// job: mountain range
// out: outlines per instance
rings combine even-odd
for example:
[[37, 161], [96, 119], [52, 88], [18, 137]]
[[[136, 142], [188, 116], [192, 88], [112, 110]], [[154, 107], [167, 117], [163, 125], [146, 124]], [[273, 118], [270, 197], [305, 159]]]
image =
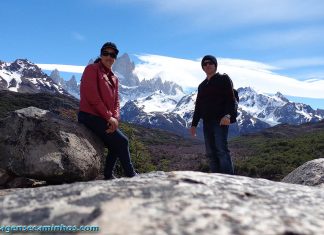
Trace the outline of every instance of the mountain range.
[[[297, 167], [310, 160], [324, 157], [324, 120], [317, 122], [310, 122], [299, 125], [280, 124], [273, 127], [267, 128], [259, 132], [246, 134], [229, 140], [229, 146], [234, 163], [236, 174], [240, 175], [277, 180], [281, 179]], [[196, 138], [186, 138], [172, 132], [154, 128], [148, 128], [138, 125], [122, 122], [120, 126], [121, 130], [127, 135], [130, 141], [130, 150], [134, 164], [137, 170], [142, 173], [154, 170], [163, 171], [172, 171], [187, 170], [209, 172], [208, 161], [204, 154], [205, 154], [204, 142]], [[73, 97], [60, 94], [40, 93], [22, 93], [0, 90], [0, 119], [7, 117], [9, 113], [15, 110], [32, 106], [50, 111], [65, 119], [76, 121], [79, 103], [78, 99]], [[122, 170], [119, 164], [116, 168], [116, 173], [121, 174]]]
[[[123, 120], [132, 123], [152, 128], [158, 128], [168, 130], [186, 136], [191, 123], [197, 92], [186, 93], [180, 85], [170, 81], [164, 81], [158, 74], [151, 78], [146, 78], [140, 81], [135, 71], [135, 66], [127, 54], [124, 54], [116, 60], [113, 69], [119, 78], [120, 82], [121, 114]], [[240, 97], [238, 122], [230, 126], [230, 135], [234, 136], [259, 131], [263, 129], [283, 123], [294, 124], [300, 124], [308, 122], [316, 122], [324, 119], [324, 110], [319, 109], [315, 110], [306, 104], [291, 102], [279, 92], [273, 95], [257, 93], [252, 87], [237, 88]], [[36, 65], [25, 59], [18, 59], [11, 63], [0, 61], [0, 89], [18, 92], [30, 92], [34, 93], [43, 92], [69, 94], [79, 98], [79, 85], [74, 76], [69, 80], [62, 79], [58, 70], [54, 70], [49, 76], [45, 73]], [[198, 136], [202, 138], [201, 124], [198, 128]]]
[[26, 59], [18, 59], [11, 63], [0, 61], [0, 90], [7, 90], [16, 92], [27, 93], [25, 92], [32, 93], [46, 92], [49, 93], [58, 93], [68, 95], [69, 93], [65, 90], [61, 86], [57, 84], [45, 73], [37, 66], [31, 62]]

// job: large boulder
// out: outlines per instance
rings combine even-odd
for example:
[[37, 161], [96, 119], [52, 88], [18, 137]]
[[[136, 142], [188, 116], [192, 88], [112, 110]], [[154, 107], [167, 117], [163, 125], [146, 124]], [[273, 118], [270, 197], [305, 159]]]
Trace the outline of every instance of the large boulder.
[[306, 185], [311, 186], [324, 186], [324, 158], [319, 158], [305, 163], [290, 173], [285, 177], [282, 180], [282, 182], [289, 183]]
[[6, 184], [10, 179], [11, 178], [9, 174], [8, 174], [6, 170], [0, 168], [0, 188], [1, 190], [1, 186]]
[[[74, 234], [101, 234], [122, 235], [129, 234], [136, 235], [167, 234], [209, 235], [213, 234], [230, 235], [236, 234], [243, 235], [307, 235], [324, 234], [324, 192], [321, 188], [269, 181], [269, 180], [219, 174], [210, 174], [198, 172], [157, 172], [144, 174], [131, 178], [123, 178], [106, 182], [101, 180], [35, 188], [21, 189], [14, 191], [5, 191], [0, 198], [0, 203], [2, 207], [0, 215], [0, 225], [47, 225], [48, 230], [51, 234], [65, 234], [64, 231], [70, 231], [74, 230]], [[100, 227], [100, 232], [90, 232], [90, 225]], [[77, 229], [85, 228], [88, 233], [82, 232], [76, 233]], [[55, 233], [53, 228], [52, 224], [58, 225]], [[34, 230], [32, 234], [44, 234]]]
[[65, 119], [54, 113], [34, 107], [29, 107], [12, 112], [10, 116], [0, 120], [0, 167], [17, 176], [21, 176], [56, 183], [80, 181], [85, 181], [95, 179], [101, 171], [103, 164], [103, 153], [104, 147], [103, 143], [84, 126], [75, 122]]

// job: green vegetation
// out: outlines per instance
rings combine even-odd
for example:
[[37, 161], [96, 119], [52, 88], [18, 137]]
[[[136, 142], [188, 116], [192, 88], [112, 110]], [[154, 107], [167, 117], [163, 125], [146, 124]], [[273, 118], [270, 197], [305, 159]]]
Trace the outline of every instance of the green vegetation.
[[280, 180], [292, 171], [306, 162], [318, 158], [324, 158], [324, 129], [314, 129], [314, 132], [309, 131], [306, 133], [300, 133], [290, 137], [288, 136], [268, 138], [261, 135], [255, 136], [243, 136], [232, 140], [231, 145], [237, 148], [236, 151], [237, 151], [235, 161], [236, 174], [254, 177], [259, 177], [274, 180]]
[[71, 112], [73, 113], [72, 118], [76, 120], [76, 113], [79, 105], [79, 101], [77, 99], [63, 95], [57, 94], [53, 94], [39, 93], [35, 94], [25, 93], [18, 93], [6, 91], [0, 91], [0, 118], [5, 117], [10, 112], [15, 110], [32, 106], [48, 110], [55, 112], [64, 116], [64, 113], [71, 118]]
[[134, 133], [135, 129], [129, 125], [128, 124], [124, 124], [122, 123], [120, 127], [120, 128], [125, 134], [129, 139], [130, 152], [131, 154], [132, 162], [136, 171], [141, 173], [148, 172], [156, 170], [156, 167], [153, 165], [151, 157], [147, 149], [144, 145], [139, 138], [136, 137]]
[[[234, 160], [235, 170], [236, 174], [254, 177], [260, 177], [275, 180], [280, 180], [289, 173], [307, 161], [319, 158], [324, 158], [324, 121], [317, 123], [309, 123], [297, 126], [289, 125], [286, 124], [271, 128], [259, 133], [246, 135], [231, 139], [229, 145]], [[186, 139], [178, 135], [166, 131], [139, 126], [131, 124], [122, 123], [120, 127], [124, 133], [128, 136], [129, 140], [131, 156], [135, 168], [139, 173], [143, 173], [158, 170], [166, 171], [187, 170], [208, 172], [208, 163], [204, 153], [205, 152], [204, 145], [200, 140]], [[76, 99], [62, 95], [41, 93], [35, 94], [25, 94], [6, 91], [0, 91], [0, 118], [6, 117], [8, 112], [30, 106], [34, 106], [40, 108], [50, 110], [66, 118], [76, 121], [76, 117], [79, 104]], [[119, 162], [116, 168], [116, 175], [122, 175], [122, 171]]]

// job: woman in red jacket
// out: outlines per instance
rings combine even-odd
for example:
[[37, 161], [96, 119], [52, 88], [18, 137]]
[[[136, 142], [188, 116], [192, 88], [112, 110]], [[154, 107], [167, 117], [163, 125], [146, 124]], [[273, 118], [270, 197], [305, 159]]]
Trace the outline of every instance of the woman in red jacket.
[[114, 179], [113, 172], [117, 158], [119, 158], [125, 174], [129, 177], [132, 177], [136, 175], [132, 164], [130, 158], [128, 139], [118, 128], [120, 113], [118, 89], [118, 80], [112, 71], [112, 66], [116, 59], [119, 51], [114, 43], [108, 42], [101, 47], [100, 56], [93, 64], [89, 64], [85, 69], [81, 78], [80, 95], [80, 107], [78, 117], [78, 121], [86, 126], [102, 139], [109, 151], [106, 161], [104, 173], [105, 179]]

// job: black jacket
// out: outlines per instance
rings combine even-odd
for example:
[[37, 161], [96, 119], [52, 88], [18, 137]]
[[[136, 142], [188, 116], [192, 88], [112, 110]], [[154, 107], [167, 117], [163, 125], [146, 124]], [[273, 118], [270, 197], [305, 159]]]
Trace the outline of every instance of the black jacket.
[[220, 121], [222, 117], [227, 114], [234, 115], [235, 103], [235, 98], [233, 94], [232, 82], [227, 74], [222, 74], [216, 73], [208, 82], [207, 77], [199, 86], [192, 123], [192, 126], [196, 127], [200, 119], [207, 120], [213, 120]]

